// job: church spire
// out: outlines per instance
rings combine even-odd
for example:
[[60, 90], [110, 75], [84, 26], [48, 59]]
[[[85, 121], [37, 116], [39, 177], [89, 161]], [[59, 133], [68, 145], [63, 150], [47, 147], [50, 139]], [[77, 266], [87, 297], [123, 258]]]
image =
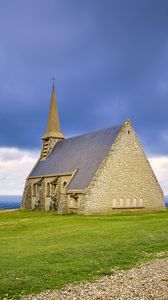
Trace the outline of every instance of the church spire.
[[54, 79], [53, 81], [52, 92], [50, 104], [50, 109], [48, 117], [48, 124], [46, 132], [42, 139], [46, 140], [47, 139], [51, 138], [64, 139], [64, 135], [62, 133], [60, 129], [60, 125], [58, 111], [56, 97], [54, 82]]

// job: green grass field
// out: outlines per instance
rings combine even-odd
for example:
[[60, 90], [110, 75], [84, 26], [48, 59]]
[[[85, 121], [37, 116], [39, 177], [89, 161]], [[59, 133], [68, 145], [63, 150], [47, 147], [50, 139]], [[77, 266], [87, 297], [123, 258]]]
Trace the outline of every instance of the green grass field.
[[114, 270], [119, 268], [123, 269], [130, 268], [138, 262], [151, 259], [157, 252], [168, 251], [168, 211], [164, 212], [118, 214], [111, 216], [58, 216], [53, 213], [39, 212], [22, 212], [0, 213], [0, 299], [13, 297], [15, 299], [27, 294], [36, 293], [49, 289], [57, 289], [69, 283], [95, 279], [96, 277], [111, 274]]

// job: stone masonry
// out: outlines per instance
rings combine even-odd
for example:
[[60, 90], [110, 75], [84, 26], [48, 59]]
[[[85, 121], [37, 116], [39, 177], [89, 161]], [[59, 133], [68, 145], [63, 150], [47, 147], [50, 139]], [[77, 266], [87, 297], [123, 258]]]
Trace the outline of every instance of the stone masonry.
[[104, 213], [106, 214], [111, 213], [117, 210], [153, 209], [157, 209], [159, 210], [164, 208], [163, 199], [163, 193], [143, 150], [138, 140], [134, 130], [129, 121], [127, 121], [123, 126], [115, 142], [112, 146], [108, 154], [92, 180], [86, 192], [84, 214], [100, 214]]

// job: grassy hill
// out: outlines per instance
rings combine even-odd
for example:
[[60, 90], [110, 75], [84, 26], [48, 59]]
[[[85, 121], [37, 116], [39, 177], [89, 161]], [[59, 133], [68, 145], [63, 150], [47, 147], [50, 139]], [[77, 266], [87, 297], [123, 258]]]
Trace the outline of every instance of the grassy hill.
[[134, 265], [139, 261], [151, 259], [155, 253], [168, 250], [168, 211], [163, 212], [117, 214], [112, 216], [58, 216], [53, 213], [39, 212], [22, 212], [0, 213], [0, 299], [13, 297], [15, 299], [27, 294], [34, 293], [49, 289], [55, 289], [71, 282], [76, 282], [95, 279], [94, 278], [112, 273], [114, 269], [119, 268], [124, 269], [129, 268]]

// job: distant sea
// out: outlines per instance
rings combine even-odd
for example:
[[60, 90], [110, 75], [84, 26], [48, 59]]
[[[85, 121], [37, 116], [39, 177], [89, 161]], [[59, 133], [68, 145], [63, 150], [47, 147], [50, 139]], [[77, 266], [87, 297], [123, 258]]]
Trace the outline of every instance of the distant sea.
[[[22, 196], [20, 195], [9, 195], [11, 196], [3, 195], [5, 196], [0, 195], [0, 210], [5, 209], [15, 209], [20, 207], [21, 206], [21, 202]], [[166, 196], [165, 197], [165, 203], [168, 208], [168, 195]]]
[[5, 209], [12, 209], [19, 208], [21, 206], [21, 202], [22, 196], [20, 195], [9, 195], [11, 196], [7, 195], [0, 195], [0, 210]]

